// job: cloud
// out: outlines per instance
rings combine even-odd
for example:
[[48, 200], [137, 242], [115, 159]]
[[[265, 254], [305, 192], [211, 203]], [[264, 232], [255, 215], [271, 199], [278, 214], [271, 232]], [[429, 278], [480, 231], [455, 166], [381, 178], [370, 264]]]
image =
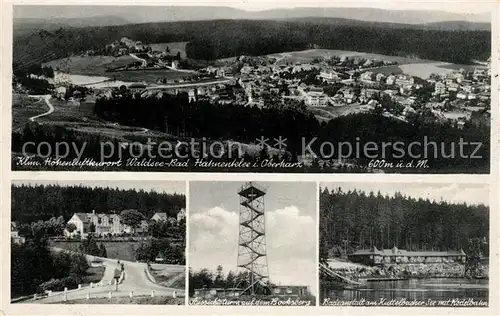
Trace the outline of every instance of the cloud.
[[[272, 282], [287, 285], [308, 285], [313, 293], [316, 294], [317, 275], [316, 270], [316, 241], [317, 232], [315, 219], [310, 216], [300, 215], [300, 210], [295, 206], [288, 206], [282, 209], [268, 211], [266, 215], [266, 239], [269, 274]], [[227, 211], [220, 207], [215, 207], [204, 212], [199, 212], [190, 216], [190, 243], [189, 258], [190, 266], [195, 271], [204, 268], [215, 269], [219, 264], [223, 266], [225, 272], [236, 269], [238, 250], [238, 225], [239, 219], [237, 213]]]
[[382, 195], [388, 194], [389, 196], [393, 196], [395, 192], [399, 192], [409, 197], [433, 200], [438, 202], [442, 200], [452, 203], [480, 204], [489, 205], [489, 185], [487, 184], [435, 184], [409, 183], [326, 183], [329, 189], [336, 189], [340, 186], [344, 192], [355, 189], [367, 192], [373, 191], [376, 194], [379, 190]]
[[454, 183], [449, 185], [426, 187], [418, 186], [414, 188], [409, 187], [409, 191], [412, 196], [421, 197], [425, 199], [434, 200], [438, 202], [444, 200], [453, 203], [481, 204], [489, 205], [489, 192], [488, 185], [483, 185], [465, 186]]
[[235, 268], [237, 260], [238, 234], [238, 214], [229, 212], [219, 207], [215, 207], [205, 212], [200, 213], [196, 213], [190, 216], [189, 231], [190, 231], [189, 250], [190, 257], [189, 258], [190, 265], [194, 270], [198, 270], [202, 268], [215, 269], [220, 263], [227, 271]]

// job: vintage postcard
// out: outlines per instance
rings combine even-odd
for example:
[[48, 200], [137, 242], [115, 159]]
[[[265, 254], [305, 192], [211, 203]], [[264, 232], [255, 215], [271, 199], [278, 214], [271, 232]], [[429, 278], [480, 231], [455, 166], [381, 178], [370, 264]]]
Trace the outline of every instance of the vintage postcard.
[[429, 10], [414, 4], [387, 10], [376, 8], [359, 8], [360, 4], [338, 3], [324, 7], [292, 8], [297, 5], [260, 10], [263, 4], [255, 3], [251, 11], [230, 7], [126, 6], [66, 5], [13, 7], [12, 108], [11, 166], [13, 170], [54, 171], [250, 172], [337, 173], [430, 173], [489, 174], [492, 112], [492, 6], [464, 6], [472, 11], [433, 4]]
[[499, 1], [402, 1], [219, 0], [131, 0], [98, 2], [75, 0], [27, 1], [2, 1], [2, 66], [0, 210], [2, 218], [0, 315], [322, 315], [326, 314], [435, 315], [499, 315], [499, 234], [500, 190]]

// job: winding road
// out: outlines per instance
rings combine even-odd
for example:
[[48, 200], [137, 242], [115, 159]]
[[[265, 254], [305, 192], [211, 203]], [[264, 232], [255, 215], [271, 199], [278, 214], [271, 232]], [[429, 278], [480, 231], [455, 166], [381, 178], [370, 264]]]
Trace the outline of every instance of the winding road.
[[29, 95], [30, 98], [35, 98], [44, 99], [45, 102], [49, 108], [50, 109], [46, 112], [29, 118], [29, 120], [33, 122], [38, 118], [48, 115], [54, 112], [54, 110], [55, 110], [53, 106], [50, 102], [51, 95]]
[[[80, 289], [68, 290], [65, 297], [64, 291], [58, 292], [54, 292], [48, 297], [32, 301], [38, 303], [49, 303], [64, 302], [66, 298], [69, 301], [73, 300], [86, 299], [88, 294], [91, 298], [108, 298], [109, 293], [111, 292], [112, 297], [128, 297], [132, 291], [134, 296], [150, 296], [154, 289], [155, 296], [167, 296], [172, 297], [175, 291], [177, 297], [184, 297], [185, 290], [166, 287], [157, 284], [150, 280], [146, 273], [147, 263], [135, 262], [120, 260], [124, 265], [125, 276], [122, 282], [118, 286], [118, 291], [116, 291], [116, 286], [113, 281], [115, 269], [120, 269], [116, 259], [101, 258], [92, 256], [86, 256], [89, 261], [97, 259], [102, 260], [105, 270], [101, 283], [95, 284], [92, 288], [88, 287], [84, 287]], [[63, 251], [59, 248], [53, 248], [54, 251]]]

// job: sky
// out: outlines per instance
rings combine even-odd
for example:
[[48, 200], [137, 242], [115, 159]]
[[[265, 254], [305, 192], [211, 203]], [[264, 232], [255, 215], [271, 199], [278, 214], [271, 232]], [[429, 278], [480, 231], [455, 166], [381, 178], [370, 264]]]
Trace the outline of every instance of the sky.
[[[275, 0], [271, 1], [261, 0], [199, 0], [195, 1], [177, 0], [168, 0], [164, 1], [156, 0], [139, 0], [133, 1], [129, 0], [127, 1], [121, 1], [122, 4], [137, 4], [185, 6], [224, 6], [251, 11], [257, 11], [281, 8], [306, 7], [368, 7], [393, 10], [439, 10], [457, 13], [478, 13], [489, 12], [495, 1], [476, 1], [472, 0], [468, 1], [442, 0], [438, 2], [434, 0], [423, 0], [417, 1], [413, 0], [383, 1], [369, 0], [345, 1], [317, 0], [313, 1], [309, 0]], [[53, 4], [59, 4], [55, 1], [41, 1], [30, 0], [21, 2], [24, 4], [39, 4], [42, 2]], [[88, 4], [92, 3], [96, 4], [103, 3], [100, 1], [79, 1], [71, 0], [65, 2], [65, 4], [80, 3]], [[19, 3], [21, 1], [14, 1]]]
[[336, 189], [340, 187], [345, 192], [349, 190], [361, 190], [368, 193], [372, 191], [376, 194], [379, 190], [382, 195], [386, 195], [393, 196], [395, 192], [399, 191], [404, 195], [416, 198], [420, 198], [438, 201], [444, 200], [444, 201], [470, 204], [480, 204], [489, 205], [489, 184], [450, 184], [406, 183], [338, 183], [320, 183], [321, 190], [326, 186], [330, 189]]
[[68, 186], [81, 185], [93, 187], [104, 187], [117, 188], [127, 190], [129, 189], [149, 191], [155, 191], [159, 193], [174, 193], [185, 194], [186, 190], [186, 186], [185, 182], [179, 181], [147, 181], [121, 180], [113, 181], [99, 180], [93, 181], [87, 180], [83, 181], [79, 180], [68, 181], [68, 180], [61, 181], [55, 180], [28, 180], [24, 181], [12, 181], [13, 184], [47, 185], [56, 184], [62, 186]]
[[[308, 285], [312, 293], [316, 295], [317, 273], [316, 261], [317, 219], [316, 197], [317, 193], [315, 183], [298, 182], [294, 183], [274, 182], [260, 182], [256, 184], [268, 188], [265, 198], [266, 218], [266, 236], [268, 267], [271, 282], [283, 285]], [[243, 182], [190, 182], [189, 207], [189, 265], [195, 271], [205, 268], [214, 271], [219, 264], [223, 266], [225, 273], [236, 270], [238, 247], [239, 197], [237, 193]]]

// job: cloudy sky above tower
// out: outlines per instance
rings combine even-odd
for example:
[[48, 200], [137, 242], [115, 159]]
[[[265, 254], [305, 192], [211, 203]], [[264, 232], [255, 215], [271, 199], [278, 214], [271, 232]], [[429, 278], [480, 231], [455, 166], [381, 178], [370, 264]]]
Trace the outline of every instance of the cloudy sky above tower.
[[[259, 182], [258, 184], [268, 189], [265, 197], [266, 219], [266, 236], [268, 264], [271, 282], [284, 285], [308, 285], [313, 293], [316, 294], [316, 242], [317, 238], [316, 197], [317, 193], [315, 183], [291, 183]], [[236, 270], [238, 249], [239, 197], [236, 192], [244, 184], [240, 182], [191, 182], [189, 198], [189, 265], [195, 271], [205, 268], [214, 271], [219, 264], [223, 266], [225, 272]]]

